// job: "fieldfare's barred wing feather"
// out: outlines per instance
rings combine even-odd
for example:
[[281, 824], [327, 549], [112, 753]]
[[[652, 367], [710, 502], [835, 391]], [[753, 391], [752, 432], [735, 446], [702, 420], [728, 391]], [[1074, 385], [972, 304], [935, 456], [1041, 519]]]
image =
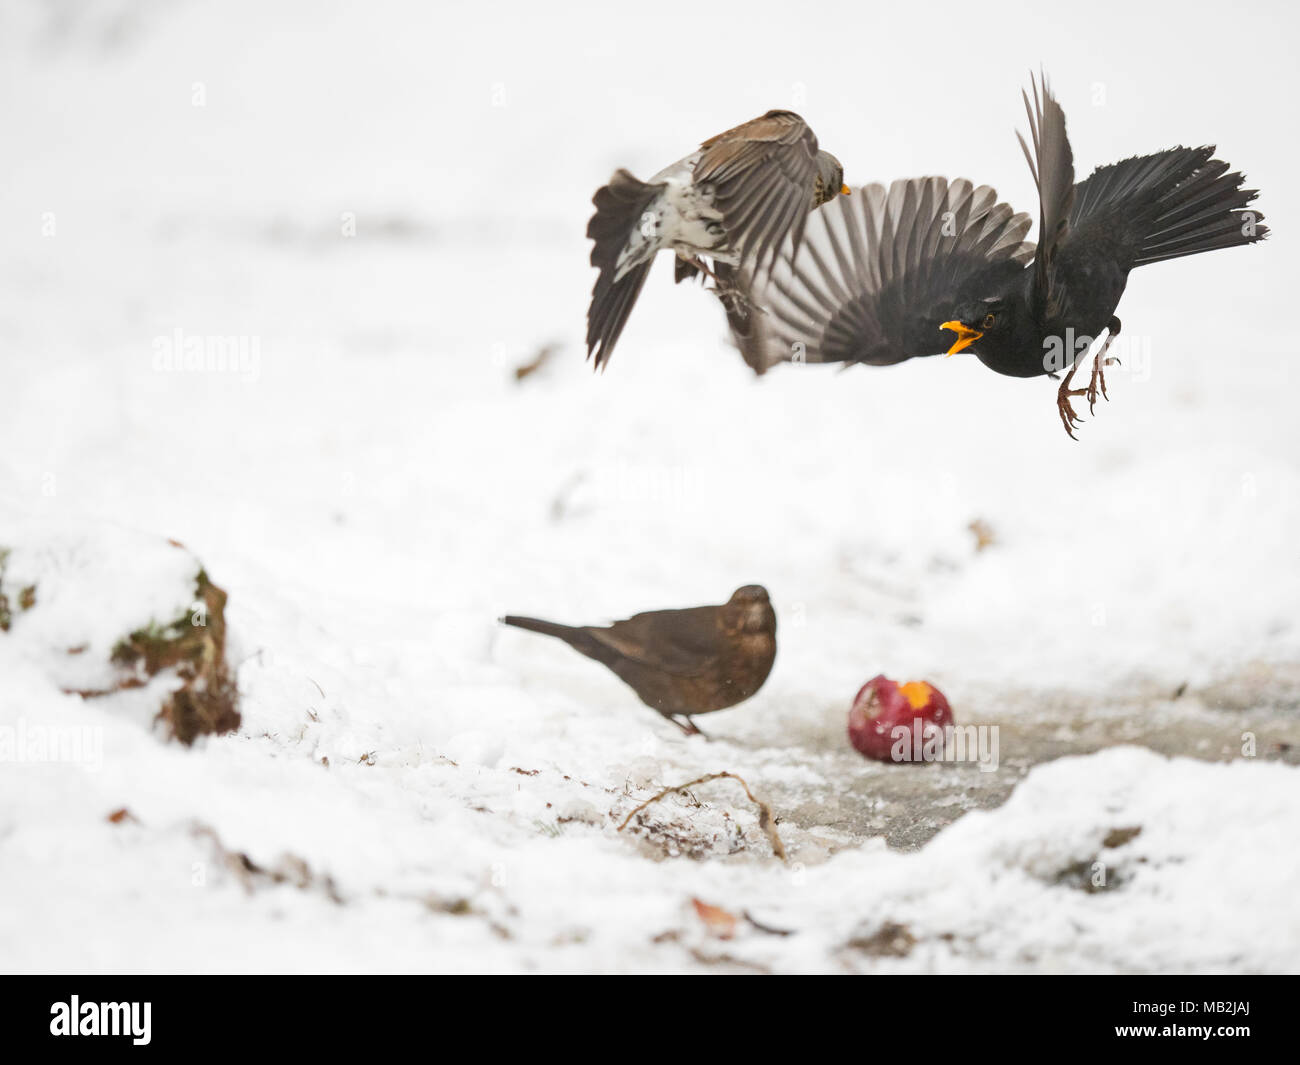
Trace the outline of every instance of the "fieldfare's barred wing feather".
[[996, 290], [1002, 281], [1026, 269], [1035, 248], [1024, 240], [1032, 221], [998, 200], [993, 188], [935, 177], [897, 181], [887, 191], [881, 184], [868, 185], [813, 212], [801, 246], [796, 252], [788, 239], [770, 271], [743, 270], [737, 277], [746, 314], [728, 311], [733, 336], [747, 362], [758, 372], [780, 361], [834, 362], [890, 365], [914, 356], [943, 353], [952, 339], [938, 327], [962, 301]]
[[618, 622], [606, 628], [588, 627], [585, 631], [601, 643], [627, 658], [678, 676], [695, 676], [706, 670], [719, 653], [719, 634], [716, 607], [697, 607], [679, 610], [666, 610], [646, 612]]
[[619, 277], [619, 258], [642, 216], [665, 186], [643, 182], [622, 168], [592, 198], [596, 211], [588, 223], [587, 235], [594, 243], [590, 257], [591, 264], [599, 269], [588, 314], [587, 346], [589, 358], [594, 354], [596, 368], [602, 368], [607, 363], [648, 274], [652, 258], [629, 268]]
[[1072, 150], [1067, 135], [1063, 110], [1051, 92], [1045, 75], [1041, 75], [1038, 83], [1031, 80], [1034, 96], [1032, 107], [1028, 94], [1022, 91], [1029, 122], [1033, 152], [1018, 131], [1017, 136], [1036, 183], [1040, 202], [1040, 224], [1036, 270], [1036, 298], [1045, 316], [1052, 318], [1064, 313], [1065, 294], [1054, 289], [1052, 267], [1056, 251], [1067, 236], [1075, 194]]
[[1250, 208], [1258, 190], [1241, 188], [1246, 178], [1239, 172], [1229, 172], [1229, 163], [1214, 158], [1213, 145], [1192, 149], [1180, 147], [1100, 167], [1076, 188], [1076, 200], [1069, 224], [1082, 241], [1094, 233], [1107, 236], [1113, 242], [1117, 233], [1126, 237], [1130, 267], [1216, 249], [1253, 243], [1265, 238], [1269, 229], [1261, 224], [1264, 215]]
[[615, 282], [613, 269], [601, 272], [596, 283], [588, 316], [587, 346], [589, 358], [594, 354], [594, 367], [602, 370], [607, 363], [647, 277], [653, 260], [634, 267]]
[[775, 256], [787, 234], [792, 234], [796, 248], [812, 205], [818, 147], [815, 135], [798, 115], [787, 111], [770, 111], [764, 115], [704, 142], [693, 180], [698, 185], [711, 184], [714, 188], [714, 206], [721, 212], [730, 243], [740, 248], [743, 262], [762, 268]]

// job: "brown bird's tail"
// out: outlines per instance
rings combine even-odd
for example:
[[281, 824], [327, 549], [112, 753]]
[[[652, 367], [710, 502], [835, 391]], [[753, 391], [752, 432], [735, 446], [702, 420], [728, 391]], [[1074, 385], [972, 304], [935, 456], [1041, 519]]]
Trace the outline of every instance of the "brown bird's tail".
[[598, 641], [584, 628], [564, 625], [539, 619], [517, 616], [505, 616], [500, 619], [501, 623], [561, 639], [575, 649], [586, 656], [608, 664], [617, 657], [610, 648]]
[[595, 242], [589, 260], [600, 272], [594, 287], [588, 318], [587, 344], [589, 357], [594, 354], [596, 368], [602, 368], [608, 361], [647, 276], [653, 257], [653, 249], [645, 261], [633, 267], [617, 280], [619, 258], [642, 221], [643, 216], [665, 186], [643, 182], [624, 169], [619, 169], [608, 183], [592, 197], [596, 210], [587, 227], [587, 236]]
[[564, 639], [579, 630], [573, 627], [538, 619], [519, 616], [504, 616], [499, 620], [504, 624]]

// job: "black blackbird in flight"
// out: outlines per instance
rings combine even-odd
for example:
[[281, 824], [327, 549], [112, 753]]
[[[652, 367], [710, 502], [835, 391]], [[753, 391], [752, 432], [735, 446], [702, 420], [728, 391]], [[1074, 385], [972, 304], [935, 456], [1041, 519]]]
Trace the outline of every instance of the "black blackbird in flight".
[[[1002, 374], [1026, 378], [1067, 370], [1058, 392], [1058, 410], [1070, 436], [1079, 422], [1070, 398], [1084, 395], [1092, 411], [1099, 394], [1106, 398], [1104, 374], [1108, 349], [1122, 326], [1115, 312], [1132, 269], [1145, 264], [1261, 241], [1269, 233], [1260, 213], [1249, 208], [1258, 191], [1242, 188], [1245, 177], [1214, 156], [1215, 147], [1175, 148], [1101, 167], [1085, 180], [1075, 185], [1072, 151], [1066, 133], [1064, 113], [1043, 78], [1034, 88], [1034, 104], [1024, 95], [1034, 149], [1019, 138], [1041, 196], [1039, 245], [1034, 264], [1018, 278], [963, 305], [941, 327], [957, 333], [949, 355], [969, 347], [985, 365]], [[1076, 370], [1103, 327], [1108, 335], [1095, 356], [1088, 388], [1071, 389]]]
[[[1070, 398], [1084, 395], [1092, 408], [1105, 391], [1106, 352], [1121, 326], [1115, 312], [1133, 267], [1264, 239], [1268, 231], [1259, 212], [1249, 209], [1257, 191], [1242, 188], [1244, 178], [1214, 157], [1214, 147], [1176, 148], [1103, 166], [1077, 185], [1062, 110], [1043, 81], [1026, 100], [1033, 150], [1020, 138], [1041, 196], [1039, 247], [1020, 242], [1029, 225], [985, 188], [974, 190], [974, 206], [965, 210], [970, 183], [932, 178], [893, 183], [887, 196], [879, 186], [869, 186], [851, 201], [837, 200], [812, 216], [801, 248], [785, 247], [770, 271], [745, 270], [740, 277], [746, 301], [727, 310], [733, 334], [746, 360], [759, 371], [777, 361], [895, 363], [914, 356], [969, 350], [994, 371], [1019, 378], [1065, 373], [1057, 395], [1060, 417], [1071, 437], [1079, 421]], [[1108, 336], [1095, 357], [1088, 388], [1071, 388], [1077, 367], [1104, 328]], [[943, 341], [941, 329], [957, 334]]]

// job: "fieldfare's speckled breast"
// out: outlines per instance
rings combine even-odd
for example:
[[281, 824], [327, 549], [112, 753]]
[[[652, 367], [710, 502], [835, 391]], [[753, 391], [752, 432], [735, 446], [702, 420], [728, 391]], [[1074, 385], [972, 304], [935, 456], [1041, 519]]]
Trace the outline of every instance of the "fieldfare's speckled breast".
[[[725, 289], [737, 268], [764, 268], [788, 238], [797, 248], [809, 213], [846, 190], [841, 163], [831, 154], [819, 149], [815, 136], [800, 116], [788, 111], [774, 110], [705, 141], [699, 149], [643, 182], [622, 168], [592, 197], [596, 208], [586, 234], [595, 242], [590, 261], [599, 269], [588, 317], [588, 352], [598, 368], [606, 365], [658, 251], [669, 249], [677, 256], [676, 280], [704, 271]], [[712, 259], [711, 270], [700, 257]]]

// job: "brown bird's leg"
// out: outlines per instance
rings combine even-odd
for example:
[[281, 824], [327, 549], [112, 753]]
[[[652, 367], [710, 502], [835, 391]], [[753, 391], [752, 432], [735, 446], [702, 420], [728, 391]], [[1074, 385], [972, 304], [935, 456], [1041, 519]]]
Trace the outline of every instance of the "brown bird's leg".
[[694, 723], [690, 715], [679, 715], [685, 720], [678, 720], [678, 717], [664, 714], [665, 718], [682, 730], [685, 735], [689, 736], [698, 735], [703, 737], [707, 740], [709, 737], [698, 728]]
[[1116, 317], [1112, 317], [1107, 326], [1108, 335], [1102, 346], [1095, 357], [1090, 382], [1085, 393], [1092, 413], [1095, 406], [1099, 386], [1101, 396], [1108, 401], [1108, 396], [1105, 385], [1104, 368], [1119, 360], [1106, 358], [1107, 352], [1111, 344], [1120, 331], [1122, 322]]

